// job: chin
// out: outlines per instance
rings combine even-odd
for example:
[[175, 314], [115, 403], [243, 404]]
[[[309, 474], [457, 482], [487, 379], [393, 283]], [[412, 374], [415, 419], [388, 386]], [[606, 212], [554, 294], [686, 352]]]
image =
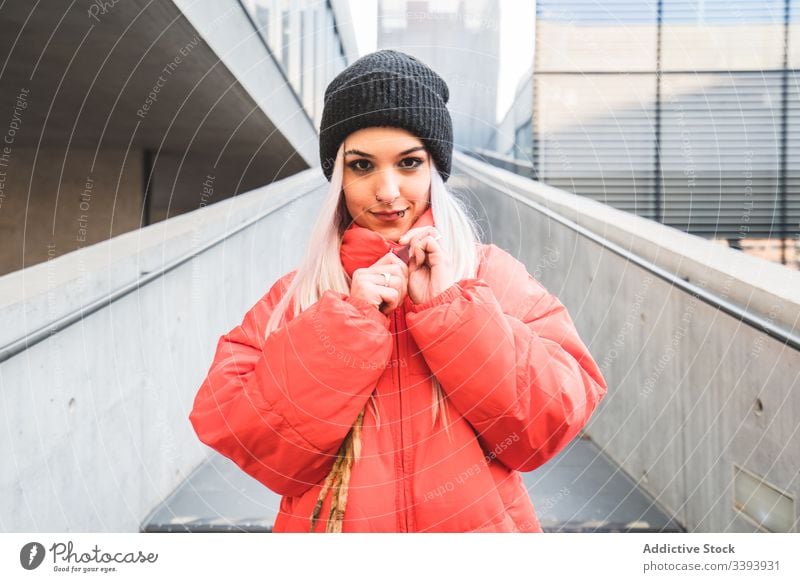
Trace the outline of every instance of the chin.
[[404, 234], [405, 234], [406, 230], [400, 227], [389, 227], [383, 226], [373, 230], [388, 240], [395, 242]]
[[385, 224], [379, 223], [370, 225], [370, 229], [388, 239], [396, 240], [399, 238], [409, 230], [411, 224], [410, 220], [408, 223], [392, 224]]

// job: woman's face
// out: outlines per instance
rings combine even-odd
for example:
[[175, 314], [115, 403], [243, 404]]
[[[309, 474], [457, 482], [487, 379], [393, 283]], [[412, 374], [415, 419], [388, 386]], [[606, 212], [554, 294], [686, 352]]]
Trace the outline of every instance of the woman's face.
[[413, 134], [403, 129], [390, 127], [370, 127], [353, 132], [344, 140], [344, 158], [343, 187], [346, 206], [355, 223], [378, 233], [388, 240], [396, 241], [407, 232], [416, 220], [428, 208], [430, 192], [430, 158], [421, 141]]

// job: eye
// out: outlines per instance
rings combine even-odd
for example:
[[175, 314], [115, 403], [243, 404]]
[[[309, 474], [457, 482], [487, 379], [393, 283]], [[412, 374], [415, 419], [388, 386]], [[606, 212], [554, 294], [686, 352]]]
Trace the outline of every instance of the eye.
[[363, 159], [358, 159], [351, 162], [348, 165], [352, 170], [360, 172], [365, 172], [371, 168], [371, 164], [368, 160], [361, 158]]
[[418, 167], [424, 163], [424, 161], [422, 158], [414, 157], [408, 157], [403, 159], [400, 163], [400, 167], [406, 169], [413, 169]]

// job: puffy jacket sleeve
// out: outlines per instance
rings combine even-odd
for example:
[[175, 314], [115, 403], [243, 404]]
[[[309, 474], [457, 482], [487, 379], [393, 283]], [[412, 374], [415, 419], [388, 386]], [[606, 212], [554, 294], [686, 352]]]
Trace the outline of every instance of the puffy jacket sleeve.
[[408, 326], [429, 367], [441, 384], [451, 402], [471, 424], [490, 458], [496, 458], [512, 469], [528, 471], [540, 466], [560, 451], [583, 427], [607, 390], [604, 378], [579, 336], [565, 307], [527, 272], [524, 265], [494, 245], [486, 247], [479, 278], [462, 280], [426, 303], [409, 306]]
[[392, 345], [388, 318], [364, 301], [331, 291], [325, 292], [319, 301], [277, 329], [265, 341], [263, 335], [269, 316], [288, 286], [291, 273], [276, 283], [264, 297], [246, 314], [242, 323], [220, 338], [210, 369], [196, 396], [189, 419], [201, 441], [238, 464], [242, 469], [278, 494], [292, 496], [300, 494], [326, 476], [332, 465], [340, 445], [372, 392], [391, 353]]

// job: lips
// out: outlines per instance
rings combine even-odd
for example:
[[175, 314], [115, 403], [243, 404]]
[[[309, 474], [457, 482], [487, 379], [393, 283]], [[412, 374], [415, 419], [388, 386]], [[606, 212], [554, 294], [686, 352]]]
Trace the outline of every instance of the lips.
[[399, 219], [404, 217], [408, 209], [401, 209], [403, 210], [384, 212], [372, 212], [372, 214], [381, 220], [391, 221]]

